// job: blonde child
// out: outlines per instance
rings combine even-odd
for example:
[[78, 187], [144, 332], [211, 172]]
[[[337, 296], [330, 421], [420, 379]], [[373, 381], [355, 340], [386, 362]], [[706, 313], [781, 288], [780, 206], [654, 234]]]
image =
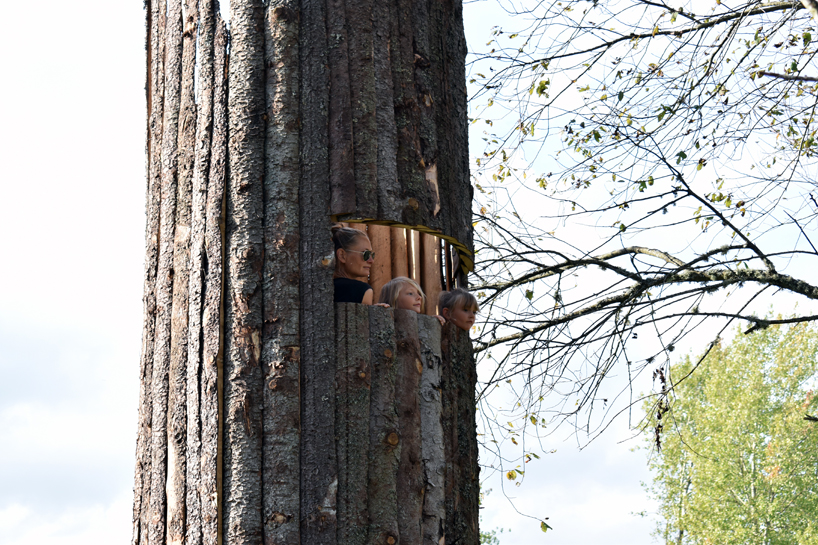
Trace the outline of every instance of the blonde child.
[[[396, 277], [390, 281], [381, 288], [380, 303], [388, 305], [393, 308], [408, 310], [413, 310], [418, 313], [422, 313], [425, 311], [426, 297], [419, 285], [413, 280], [407, 277]], [[442, 325], [445, 323], [445, 319], [441, 316], [436, 316]]]
[[479, 307], [475, 296], [469, 292], [461, 288], [457, 288], [449, 292], [441, 292], [439, 299], [439, 307], [444, 318], [449, 321], [462, 330], [469, 331], [474, 324]]

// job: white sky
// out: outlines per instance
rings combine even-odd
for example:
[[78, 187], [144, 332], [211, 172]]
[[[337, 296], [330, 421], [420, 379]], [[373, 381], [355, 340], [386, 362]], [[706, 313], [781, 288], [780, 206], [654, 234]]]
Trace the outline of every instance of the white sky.
[[[123, 543], [129, 541], [136, 428], [141, 319], [144, 216], [144, 16], [140, 2], [46, 2], [13, 2], [4, 7], [5, 27], [0, 35], [4, 84], [0, 90], [0, 151], [2, 203], [0, 250], [4, 265], [0, 271], [0, 446], [0, 542], [9, 545]], [[630, 435], [623, 422], [582, 452], [571, 438], [548, 443], [557, 452], [529, 465], [525, 483], [518, 489], [506, 480], [506, 493], [522, 513], [548, 518], [555, 531], [542, 534], [538, 522], [516, 514], [496, 478], [484, 485], [493, 490], [484, 503], [483, 529], [511, 528], [500, 536], [502, 544], [650, 543], [651, 523], [630, 513], [652, 508], [639, 484], [648, 478], [643, 454], [629, 451], [636, 443], [616, 444]], [[466, 23], [470, 39], [482, 39], [497, 19], [486, 1], [466, 5]]]

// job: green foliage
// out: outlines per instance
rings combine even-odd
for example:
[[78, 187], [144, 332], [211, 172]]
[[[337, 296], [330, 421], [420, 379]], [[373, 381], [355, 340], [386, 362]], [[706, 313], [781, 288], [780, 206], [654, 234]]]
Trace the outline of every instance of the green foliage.
[[[694, 373], [690, 374], [696, 362], [689, 357], [672, 367], [668, 383], [686, 377], [671, 390], [667, 409], [661, 410], [664, 432], [661, 437], [661, 450], [652, 456], [651, 467], [655, 476], [650, 491], [659, 501], [662, 520], [656, 532], [666, 543], [781, 544], [818, 544], [818, 425], [804, 420], [805, 413], [815, 412], [818, 402], [813, 392], [818, 376], [818, 330], [799, 324], [788, 329], [776, 326], [748, 335], [737, 332], [737, 339], [728, 346], [715, 345]], [[656, 407], [647, 402], [645, 408], [652, 416], [652, 425], [658, 424]], [[655, 446], [653, 434], [646, 441]]]
[[486, 532], [480, 532], [480, 544], [495, 545], [499, 545], [499, 540], [497, 537], [497, 529]]

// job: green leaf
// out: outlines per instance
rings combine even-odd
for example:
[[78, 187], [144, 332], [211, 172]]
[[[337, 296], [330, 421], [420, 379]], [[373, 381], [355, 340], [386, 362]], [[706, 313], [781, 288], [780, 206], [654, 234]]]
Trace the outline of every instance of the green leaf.
[[811, 33], [807, 32], [806, 31], [803, 35], [803, 39], [804, 47], [806, 47], [810, 44], [812, 39], [811, 37]]
[[552, 529], [554, 529], [544, 521], [542, 521], [540, 525], [542, 532], [547, 532], [547, 530]]
[[618, 94], [618, 101], [622, 101], [624, 97], [624, 93], [625, 92], [621, 91]]
[[530, 302], [533, 298], [533, 291], [531, 290], [526, 290], [525, 295], [525, 296]]
[[517, 476], [517, 472], [515, 470], [511, 470], [506, 473], [506, 478], [509, 480], [516, 480]]

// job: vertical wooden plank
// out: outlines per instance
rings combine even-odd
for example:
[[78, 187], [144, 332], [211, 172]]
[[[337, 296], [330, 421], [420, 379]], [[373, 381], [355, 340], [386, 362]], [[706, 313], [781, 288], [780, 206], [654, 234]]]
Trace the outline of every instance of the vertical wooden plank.
[[180, 114], [178, 130], [178, 163], [177, 196], [174, 237], [173, 290], [169, 383], [167, 515], [167, 544], [179, 545], [185, 541], [187, 523], [186, 519], [187, 473], [187, 362], [188, 340], [191, 209], [191, 194], [194, 163], [196, 120], [196, 109], [194, 83], [198, 10], [195, 0], [185, 0], [182, 17], [182, 48], [180, 92]]
[[441, 327], [436, 318], [418, 315], [418, 327], [422, 361], [424, 366], [420, 385], [421, 442], [425, 493], [423, 497], [422, 522], [422, 544], [439, 544], [445, 535], [445, 481], [446, 463], [442, 422], [441, 363]]
[[440, 201], [438, 189], [436, 163], [438, 158], [437, 133], [435, 121], [435, 103], [433, 95], [434, 75], [440, 65], [440, 57], [434, 54], [429, 40], [437, 37], [443, 22], [430, 18], [430, 11], [442, 2], [431, 2], [427, 0], [412, 1], [411, 11], [415, 60], [413, 73], [419, 112], [417, 132], [419, 137], [420, 151], [425, 171], [426, 189], [430, 199], [429, 209], [430, 213], [429, 220], [433, 219], [440, 210]]
[[231, 0], [229, 80], [229, 149], [226, 227], [226, 291], [224, 389], [223, 526], [224, 540], [232, 545], [255, 544], [262, 542], [262, 425], [261, 416], [263, 379], [260, 365], [262, 325], [263, 219], [263, 206], [265, 82], [263, 21], [264, 7], [262, 0]]
[[422, 282], [421, 273], [421, 255], [420, 234], [418, 231], [407, 229], [407, 258], [409, 265], [409, 276], [419, 284]]
[[345, 2], [347, 29], [349, 40], [349, 78], [351, 95], [352, 125], [354, 152], [354, 165], [356, 200], [356, 212], [359, 217], [377, 218], [378, 209], [377, 186], [377, 153], [378, 139], [376, 121], [376, 96], [373, 42], [373, 0], [350, 0]]
[[336, 325], [337, 361], [335, 380], [336, 394], [336, 445], [338, 464], [338, 527], [337, 542], [346, 545], [362, 545], [366, 543], [368, 518], [367, 503], [367, 489], [368, 469], [365, 463], [369, 450], [370, 369], [369, 314], [367, 306], [349, 303], [338, 303], [336, 307]]
[[461, 528], [465, 543], [479, 543], [479, 479], [478, 446], [476, 434], [476, 368], [472, 345], [468, 332], [457, 329], [456, 355], [453, 359], [456, 363], [455, 369], [458, 385], [458, 457], [461, 461], [460, 489], [461, 493], [458, 512], [455, 523], [457, 528]]
[[166, 542], [168, 447], [168, 398], [171, 349], [174, 230], [176, 210], [178, 153], [177, 142], [180, 101], [180, 79], [182, 46], [181, 0], [171, 0], [167, 13], [165, 25], [165, 99], [162, 124], [163, 131], [162, 142], [161, 198], [159, 256], [156, 289], [157, 312], [153, 370], [152, 445], [151, 484], [148, 543], [152, 545], [162, 545]]
[[[441, 20], [440, 31], [434, 38], [434, 42], [440, 44], [441, 51], [439, 63], [442, 80], [436, 84], [434, 98], [438, 139], [438, 151], [437, 176], [440, 194], [447, 197], [441, 201], [441, 217], [449, 228], [444, 231], [453, 236], [471, 251], [473, 247], [472, 237], [471, 204], [473, 197], [473, 188], [470, 181], [468, 143], [468, 112], [465, 63], [467, 50], [463, 22], [463, 9], [462, 0], [448, 0], [444, 2], [432, 2], [432, 20]], [[465, 287], [465, 274], [461, 279]]]
[[455, 514], [458, 503], [457, 477], [460, 473], [460, 462], [456, 457], [458, 452], [457, 431], [457, 387], [453, 372], [452, 349], [453, 341], [456, 337], [457, 327], [448, 322], [443, 328], [441, 339], [441, 403], [445, 463], [444, 485], [445, 501], [444, 499], [445, 515], [444, 525], [445, 537], [450, 542], [458, 538], [455, 532]]
[[422, 232], [420, 235], [421, 243], [420, 262], [421, 268], [421, 287], [427, 297], [426, 314], [431, 315], [439, 314], [438, 305], [439, 296], [442, 290], [441, 281], [440, 244], [438, 238]]
[[406, 228], [390, 228], [391, 234], [391, 266], [392, 278], [400, 276], [409, 276], [409, 264], [407, 250]]
[[380, 301], [380, 291], [383, 285], [392, 279], [391, 238], [391, 227], [371, 224], [368, 231], [373, 250], [376, 255], [375, 260], [370, 271], [370, 283], [374, 292], [374, 302]]
[[479, 515], [479, 467], [477, 461], [476, 414], [475, 396], [476, 372], [471, 342], [467, 333], [460, 330], [452, 324], [445, 324], [442, 337], [442, 373], [444, 447], [446, 454], [446, 514], [445, 527], [447, 537], [454, 536], [460, 543], [479, 543], [478, 519]]
[[398, 524], [401, 543], [410, 544], [421, 543], [422, 500], [424, 487], [421, 448], [421, 418], [419, 404], [421, 375], [423, 371], [418, 334], [418, 315], [415, 311], [394, 309], [397, 350], [396, 400], [398, 407], [399, 435], [401, 446], [400, 464], [397, 481], [397, 493], [400, 500], [400, 508], [398, 512]]
[[397, 349], [395, 334], [395, 324], [392, 310], [374, 306], [368, 308], [369, 313], [371, 386], [370, 397], [368, 479], [368, 498], [369, 526], [366, 543], [370, 545], [392, 545], [398, 541], [398, 506], [397, 481], [401, 452], [398, 417], [395, 395], [397, 367], [396, 357]]
[[222, 433], [220, 408], [224, 338], [223, 324], [224, 314], [224, 222], [227, 151], [227, 80], [226, 76], [227, 32], [225, 23], [215, 9], [215, 26], [213, 79], [213, 122], [211, 152], [207, 190], [205, 240], [205, 255], [206, 269], [202, 308], [202, 367], [200, 379], [201, 431], [202, 438], [201, 453], [201, 513], [202, 541], [204, 545], [217, 545], [221, 529], [220, 520]]
[[399, 179], [403, 190], [401, 197], [406, 200], [400, 221], [408, 225], [424, 225], [429, 217], [428, 202], [424, 172], [425, 166], [421, 152], [418, 131], [420, 113], [414, 78], [415, 55], [414, 40], [414, 29], [412, 25], [412, 0], [396, 0], [395, 5], [396, 39], [391, 53], [394, 88], [395, 114], [398, 144], [397, 149], [397, 166]]
[[299, 175], [299, 39], [298, 17], [299, 3], [295, 0], [272, 0], [266, 7], [265, 16], [266, 116], [264, 203], [264, 244], [262, 368], [264, 374], [263, 399], [263, 507], [264, 543], [299, 543], [299, 498], [300, 402], [299, 398], [300, 356], [299, 313]]
[[186, 521], [185, 532], [187, 545], [202, 545], [202, 472], [201, 459], [202, 431], [200, 388], [200, 379], [203, 373], [203, 346], [202, 309], [204, 301], [206, 267], [205, 241], [208, 174], [210, 167], [213, 121], [214, 59], [215, 19], [211, 0], [201, 0], [198, 25], [199, 49], [195, 61], [198, 74], [199, 96], [196, 125], [191, 200], [191, 226], [188, 325], [188, 343], [186, 385], [187, 420], [186, 427]]
[[351, 102], [349, 48], [344, 0], [326, 0], [327, 20], [327, 32], [330, 37], [330, 46], [328, 51], [330, 92], [329, 97], [329, 176], [331, 191], [330, 214], [335, 215], [356, 212], [356, 183], [354, 167], [355, 158], [353, 146], [353, 118]]
[[147, 157], [146, 221], [143, 299], [143, 326], [140, 369], [139, 411], [134, 489], [132, 545], [140, 545], [148, 542], [148, 536], [152, 451], [152, 386], [156, 313], [156, 288], [159, 253], [160, 221], [162, 127], [164, 96], [164, 3], [160, 1], [147, 1], [146, 6], [146, 47], [148, 51], [146, 73], [147, 133], [146, 153]]
[[373, 2], [374, 36], [373, 40], [376, 100], [377, 150], [377, 190], [379, 218], [399, 219], [401, 215], [401, 197], [402, 193], [398, 178], [397, 163], [397, 125], [396, 127], [391, 53], [395, 37], [391, 31], [396, 22], [393, 2]]
[[333, 373], [325, 372], [335, 368], [334, 357], [335, 346], [332, 271], [321, 265], [322, 258], [333, 252], [328, 216], [330, 211], [329, 162], [329, 60], [328, 25], [325, 0], [301, 0], [299, 46], [301, 70], [301, 141], [300, 152], [301, 178], [299, 192], [301, 236], [300, 262], [301, 266], [301, 312], [300, 323], [301, 339], [310, 339], [303, 344], [301, 352], [301, 474], [300, 505], [301, 543], [313, 545], [335, 544], [336, 540], [336, 520], [335, 516], [337, 475], [335, 449], [329, 447], [335, 439]]
[[368, 233], [368, 229], [367, 224], [361, 223], [349, 223], [348, 226], [364, 233]]
[[453, 277], [452, 254], [452, 249], [451, 245], [447, 242], [445, 242], [444, 249], [444, 253], [446, 273], [445, 275], [446, 279], [446, 290], [450, 292], [453, 288]]

